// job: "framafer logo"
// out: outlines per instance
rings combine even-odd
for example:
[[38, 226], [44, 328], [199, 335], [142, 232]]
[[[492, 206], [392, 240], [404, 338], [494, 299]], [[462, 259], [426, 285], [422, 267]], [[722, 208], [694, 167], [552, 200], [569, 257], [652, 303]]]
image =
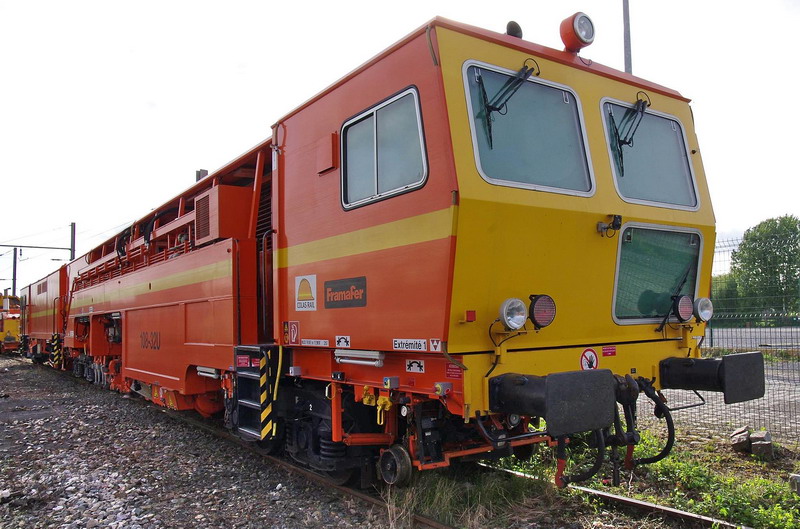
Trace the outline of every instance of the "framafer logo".
[[324, 282], [324, 307], [327, 309], [357, 307], [363, 307], [367, 305], [367, 282], [366, 277], [358, 277], [328, 281]]
[[297, 276], [295, 279], [295, 307], [297, 311], [317, 311], [317, 300], [316, 275], [307, 275], [305, 276]]

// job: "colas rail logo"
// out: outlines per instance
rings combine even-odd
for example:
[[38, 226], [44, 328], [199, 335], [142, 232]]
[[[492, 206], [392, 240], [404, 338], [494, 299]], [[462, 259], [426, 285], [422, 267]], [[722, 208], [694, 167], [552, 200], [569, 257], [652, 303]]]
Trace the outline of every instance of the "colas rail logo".
[[317, 311], [316, 292], [316, 275], [307, 275], [305, 276], [297, 276], [295, 279], [295, 307], [297, 311]]

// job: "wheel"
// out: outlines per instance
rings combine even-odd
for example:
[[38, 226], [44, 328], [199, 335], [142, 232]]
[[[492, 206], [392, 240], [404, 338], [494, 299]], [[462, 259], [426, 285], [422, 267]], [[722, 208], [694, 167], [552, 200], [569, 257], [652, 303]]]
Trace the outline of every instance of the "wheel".
[[513, 454], [518, 460], [523, 461], [527, 461], [531, 459], [534, 453], [536, 448], [534, 444], [523, 445], [517, 446], [513, 448]]
[[353, 478], [355, 474], [355, 469], [349, 468], [349, 469], [326, 471], [324, 472], [327, 477], [331, 481], [336, 485], [342, 486], [348, 484]]
[[275, 434], [273, 437], [264, 439], [256, 442], [257, 446], [263, 450], [265, 450], [267, 454], [272, 455], [278, 454], [283, 450], [285, 439], [285, 427], [282, 420], [277, 420]]
[[395, 445], [390, 448], [382, 452], [379, 459], [379, 468], [382, 479], [389, 485], [404, 486], [410, 480], [412, 469], [411, 459], [406, 449], [399, 445]]

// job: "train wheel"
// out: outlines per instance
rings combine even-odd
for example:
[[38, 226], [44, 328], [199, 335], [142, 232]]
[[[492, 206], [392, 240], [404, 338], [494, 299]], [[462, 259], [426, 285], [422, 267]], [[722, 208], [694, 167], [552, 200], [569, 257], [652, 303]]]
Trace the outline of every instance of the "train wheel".
[[389, 485], [404, 486], [410, 479], [412, 471], [412, 465], [410, 457], [407, 451], [401, 445], [395, 445], [382, 453], [379, 459], [379, 468], [382, 479]]
[[349, 483], [353, 478], [355, 474], [355, 469], [344, 469], [342, 470], [326, 471], [325, 474], [334, 484], [339, 485], [345, 485]]
[[523, 461], [527, 461], [531, 459], [534, 453], [536, 448], [534, 444], [528, 444], [526, 445], [517, 446], [513, 448], [513, 454], [518, 460]]
[[267, 438], [256, 442], [257, 446], [271, 455], [275, 455], [281, 452], [284, 446], [285, 438], [285, 426], [282, 420], [278, 420], [276, 424], [276, 429], [272, 438]]

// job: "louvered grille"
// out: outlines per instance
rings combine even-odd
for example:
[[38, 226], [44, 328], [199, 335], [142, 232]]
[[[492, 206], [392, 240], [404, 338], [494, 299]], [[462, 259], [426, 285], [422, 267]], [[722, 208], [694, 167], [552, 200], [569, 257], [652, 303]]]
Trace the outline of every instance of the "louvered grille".
[[209, 199], [209, 195], [199, 198], [195, 201], [196, 223], [196, 238], [200, 239], [210, 236], [210, 230]]

